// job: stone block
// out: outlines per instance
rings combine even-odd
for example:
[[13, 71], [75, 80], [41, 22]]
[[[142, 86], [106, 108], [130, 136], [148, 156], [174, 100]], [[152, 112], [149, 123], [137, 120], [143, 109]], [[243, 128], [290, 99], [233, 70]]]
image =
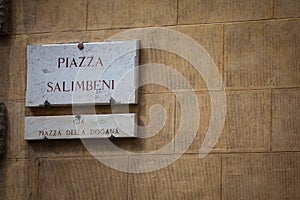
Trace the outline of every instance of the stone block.
[[29, 179], [28, 175], [29, 161], [27, 160], [13, 160], [7, 159], [9, 160], [1, 160], [0, 163], [0, 173], [1, 177], [0, 182], [0, 198], [3, 199], [11, 200], [20, 199], [26, 199], [29, 195], [29, 190], [28, 183]]
[[222, 158], [222, 199], [226, 200], [233, 199], [242, 199], [246, 200], [255, 199], [272, 199], [276, 200], [287, 199], [299, 199], [300, 195], [299, 191], [300, 185], [300, 153], [282, 153], [280, 154], [246, 154], [224, 155]]
[[244, 0], [198, 0], [179, 0], [178, 17], [178, 24], [188, 24], [207, 23], [218, 22], [239, 21], [243, 21], [263, 19], [268, 19], [272, 17], [272, 0], [254, 0], [250, 1]]
[[[223, 29], [221, 25], [203, 25], [201, 26], [192, 26], [171, 28], [170, 32], [173, 31], [172, 35], [179, 35], [184, 38], [180, 35], [184, 34], [185, 39], [178, 41], [174, 46], [170, 47], [166, 46], [166, 49], [170, 49], [169, 51], [156, 49], [142, 49], [140, 52], [140, 80], [162, 80], [169, 84], [164, 87], [156, 84], [151, 84], [144, 86], [140, 89], [140, 92], [147, 93], [155, 93], [168, 92], [176, 90], [192, 90], [189, 88], [184, 86], [183, 78], [189, 83], [192, 89], [198, 91], [207, 89], [206, 84], [201, 74], [196, 69], [197, 66], [193, 66], [190, 62], [192, 57], [201, 60], [203, 60], [210, 57], [215, 64], [215, 66], [206, 64], [203, 70], [207, 70], [209, 75], [210, 67], [216, 67], [219, 71], [218, 76], [222, 77], [223, 53]], [[164, 65], [170, 69], [170, 71], [164, 72], [153, 66], [158, 63]], [[187, 42], [192, 42], [199, 50], [195, 52]], [[175, 54], [175, 52], [171, 52], [171, 48], [176, 48], [182, 54]], [[143, 38], [141, 41], [141, 47], [143, 47]], [[175, 77], [178, 72], [180, 78]], [[183, 56], [188, 54], [189, 58], [185, 56]], [[216, 77], [208, 77], [212, 79]], [[172, 88], [167, 88], [168, 85]], [[212, 89], [218, 89], [217, 87]]]
[[300, 86], [300, 67], [299, 65], [300, 53], [299, 49], [300, 45], [299, 35], [300, 27], [300, 20], [286, 20], [282, 21], [256, 22], [225, 25], [225, 55], [224, 80], [227, 88], [246, 88], [251, 89], [256, 88], [277, 87]]
[[25, 109], [25, 105], [24, 101], [10, 101], [6, 104], [7, 112], [7, 148], [6, 146], [7, 150], [6, 156], [9, 158], [26, 158], [30, 152], [28, 148], [27, 144], [24, 139], [24, 131]]
[[47, 1], [42, 3], [34, 0], [24, 0], [20, 1], [12, 1], [12, 33], [32, 33], [49, 32], [68, 31], [85, 30], [86, 28], [87, 4], [87, 0], [63, 0], [65, 1], [53, 0]]
[[[203, 199], [207, 200], [209, 199], [214, 200], [220, 198], [220, 184], [221, 160], [219, 155], [210, 155], [203, 159], [199, 159], [198, 155], [185, 155], [171, 165], [160, 170], [152, 172], [139, 174], [129, 174], [128, 180], [129, 194], [129, 199], [187, 199]], [[154, 162], [145, 162], [145, 160], [135, 157], [129, 157], [129, 167], [137, 167], [147, 165], [150, 167], [156, 163]], [[169, 155], [162, 155], [152, 159], [156, 161], [163, 160]]]
[[[140, 152], [138, 153], [147, 152], [151, 152], [159, 150], [160, 153], [172, 153], [174, 150], [173, 142], [174, 132], [175, 101], [173, 94], [166, 93], [164, 94], [148, 94], [140, 95], [139, 103], [138, 108], [137, 121], [139, 126], [137, 134], [137, 139], [132, 140], [131, 147], [133, 152]], [[166, 148], [163, 151], [162, 148]]]
[[88, 30], [103, 29], [115, 28], [136, 27], [174, 25], [176, 24], [177, 16], [177, 2], [174, 0], [163, 0], [155, 2], [148, 0], [143, 1], [135, 0], [119, 0], [113, 1], [107, 0], [101, 1], [93, 0], [89, 1], [88, 8], [88, 22], [87, 26]]
[[[237, 92], [226, 91], [227, 99], [227, 109], [224, 127], [218, 141], [212, 151], [215, 152], [264, 152], [270, 150], [271, 114], [271, 92], [267, 91]], [[190, 153], [198, 153], [204, 141], [204, 137], [206, 136], [211, 119], [211, 105], [209, 93], [197, 93], [200, 112], [200, 118], [198, 132], [193, 142], [187, 152]], [[187, 142], [185, 141], [175, 143], [175, 152], [183, 152], [183, 145]], [[180, 122], [180, 113], [179, 106], [176, 106], [177, 110], [176, 119], [176, 129], [175, 133], [177, 133]], [[191, 135], [190, 130], [186, 129], [185, 131], [187, 135]], [[185, 93], [180, 94], [185, 96]]]
[[4, 54], [8, 55], [7, 56], [4, 60], [6, 59], [8, 61], [4, 61], [5, 65], [3, 67], [6, 72], [4, 75], [7, 80], [8, 85], [4, 88], [2, 89], [6, 90], [6, 94], [8, 99], [13, 100], [22, 100], [25, 98], [26, 78], [26, 50], [27, 36], [19, 35], [21, 36], [12, 36], [9, 41], [9, 47], [3, 50], [9, 52]]
[[286, 89], [287, 90], [274, 90], [272, 94], [272, 140], [271, 142], [273, 151], [299, 151], [300, 149], [300, 89], [289, 89], [291, 90]]
[[281, 18], [296, 17], [300, 17], [300, 1], [296, 0], [275, 0], [274, 3], [274, 12], [275, 18]]
[[0, 82], [0, 98], [2, 99], [6, 99], [7, 97], [8, 89], [7, 89], [9, 86], [9, 75], [8, 77], [9, 71], [9, 66], [10, 60], [8, 59], [10, 54], [10, 48], [11, 50], [10, 43], [10, 39], [8, 38], [1, 38], [0, 43], [0, 58], [1, 62], [0, 67], [1, 65]]
[[[107, 167], [94, 158], [75, 158], [63, 159], [41, 159], [38, 174], [40, 184], [37, 196], [37, 199], [127, 199], [127, 174]], [[118, 160], [127, 163], [128, 158], [119, 157]], [[108, 157], [107, 159], [112, 159]]]

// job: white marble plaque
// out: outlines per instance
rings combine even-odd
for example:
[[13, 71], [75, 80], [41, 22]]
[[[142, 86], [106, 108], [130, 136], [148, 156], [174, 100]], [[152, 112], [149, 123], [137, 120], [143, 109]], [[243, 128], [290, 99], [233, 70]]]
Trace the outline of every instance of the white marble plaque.
[[80, 47], [78, 43], [66, 44], [30, 45], [27, 48], [27, 77], [26, 106], [31, 107], [49, 105], [102, 104], [109, 104], [112, 100], [116, 103], [125, 104], [137, 104], [138, 68], [138, 57], [139, 41], [133, 41], [119, 41], [91, 43], [84, 43]]
[[118, 138], [131, 137], [136, 137], [137, 132], [135, 123], [136, 121], [136, 116], [133, 112], [129, 114], [117, 114], [95, 115], [80, 115], [50, 116], [28, 117], [25, 118], [25, 140], [57, 139], [67, 139], [90, 138], [105, 138], [114, 137]]

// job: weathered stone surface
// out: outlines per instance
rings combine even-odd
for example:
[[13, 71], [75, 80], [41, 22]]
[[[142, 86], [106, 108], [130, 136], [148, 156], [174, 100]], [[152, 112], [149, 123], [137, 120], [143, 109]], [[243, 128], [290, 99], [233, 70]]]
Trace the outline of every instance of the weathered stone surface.
[[81, 141], [82, 140], [49, 140], [45, 141], [32, 141], [28, 142], [28, 155], [30, 158], [43, 157], [48, 157], [46, 158], [55, 157], [74, 157], [83, 156], [84, 147]]
[[[206, 84], [201, 75], [196, 69], [197, 66], [193, 66], [187, 58], [181, 57], [183, 55], [156, 49], [144, 49], [141, 51], [140, 68], [140, 79], [143, 80], [163, 80], [167, 83], [174, 83], [169, 85], [171, 88], [164, 87], [157, 84], [151, 84], [143, 86], [140, 91], [144, 93], [153, 93], [170, 92], [172, 88], [176, 88], [172, 90], [189, 90], [189, 88], [184, 88], [182, 82], [184, 78], [195, 91], [203, 90], [207, 90]], [[223, 39], [222, 26], [214, 25], [204, 25], [202, 26], [193, 26], [172, 28], [173, 34], [180, 35], [185, 34], [186, 39], [176, 44], [178, 49], [182, 52], [193, 57], [199, 58], [199, 60], [204, 59], [203, 56], [207, 57], [211, 57], [216, 66], [219, 71], [219, 76], [222, 77], [222, 73], [223, 47], [222, 49]], [[195, 47], [204, 48], [207, 53], [199, 54], [199, 52], [193, 52], [190, 46], [186, 44], [186, 40], [195, 41]], [[173, 70], [173, 71], [164, 74], [162, 70], [158, 73], [158, 69], [153, 67], [152, 63], [158, 63], [166, 66]], [[179, 79], [175, 76], [174, 73], [178, 73], [183, 77]], [[211, 65], [205, 65], [206, 69], [210, 70]], [[176, 89], [177, 84], [178, 85], [183, 87], [180, 89]], [[141, 40], [141, 45], [143, 45], [143, 40]], [[212, 79], [216, 77], [208, 77]], [[157, 38], [153, 38], [154, 41]]]
[[222, 134], [215, 148], [216, 151], [235, 152], [266, 152], [270, 150], [271, 117], [271, 91], [253, 91], [251, 92], [227, 92], [227, 111], [226, 116], [225, 123]]
[[87, 0], [63, 0], [65, 1], [55, 0], [47, 1], [42, 3], [34, 0], [22, 0], [20, 1], [12, 1], [12, 33], [33, 33], [48, 32], [65, 31], [69, 30], [73, 31], [78, 30], [86, 30]]
[[[181, 199], [185, 200], [194, 199], [199, 199], [212, 200], [219, 199], [220, 195], [221, 157], [217, 155], [210, 155], [203, 159], [199, 159], [198, 155], [185, 155], [171, 165], [158, 171], [140, 174], [129, 174], [128, 186], [129, 188], [129, 199]], [[130, 162], [129, 167], [137, 167], [147, 165], [150, 167], [156, 163], [146, 162], [142, 159], [138, 159], [135, 157], [130, 157]], [[162, 160], [169, 155], [160, 155]]]
[[272, 151], [300, 151], [300, 92], [299, 88], [294, 90], [292, 89], [290, 90], [273, 90], [272, 99]]
[[0, 160], [5, 153], [6, 151], [6, 139], [7, 135], [6, 137], [7, 132], [6, 117], [6, 108], [4, 103], [2, 102], [0, 102]]
[[138, 41], [114, 41], [116, 42], [83, 43], [81, 50], [78, 43], [66, 44], [32, 45], [27, 46], [27, 81], [26, 106], [30, 107], [43, 105], [47, 103], [53, 105], [76, 104], [109, 104], [112, 100], [118, 104], [122, 104], [137, 103], [137, 96], [136, 92], [138, 81], [138, 51], [139, 45]]
[[74, 31], [60, 32], [42, 33], [34, 34], [30, 34], [28, 38], [28, 43], [29, 45], [40, 44], [54, 44], [58, 42], [63, 43], [69, 43], [90, 42], [99, 42], [104, 41], [108, 38], [115, 34], [119, 33], [123, 29], [112, 29], [108, 30], [88, 31]]
[[28, 147], [24, 139], [24, 130], [25, 112], [24, 107], [25, 109], [25, 103], [22, 101], [9, 101], [6, 106], [7, 108], [7, 151], [6, 156], [9, 158], [24, 158], [28, 156]]
[[299, 50], [300, 46], [299, 34], [300, 28], [300, 20], [286, 20], [282, 21], [262, 22], [241, 23], [237, 24], [225, 25], [225, 60], [224, 77], [227, 88], [254, 88], [272, 87], [300, 86], [300, 64], [299, 66], [300, 52]]
[[[38, 174], [40, 184], [37, 196], [37, 199], [127, 199], [127, 174], [122, 172], [117, 171], [107, 167], [94, 158], [72, 158], [64, 159], [58, 158], [60, 159], [41, 159]], [[128, 158], [119, 156], [118, 161], [127, 163]], [[107, 159], [112, 159], [108, 157]]]
[[8, 0], [1, 0], [0, 3], [0, 35], [5, 35], [9, 33], [10, 17], [10, 1]]
[[0, 40], [0, 60], [2, 61], [0, 65], [2, 70], [2, 73], [0, 73], [0, 99], [6, 99], [7, 97], [8, 90], [7, 89], [9, 81], [9, 75], [8, 77], [9, 71], [9, 62], [10, 60], [6, 58], [9, 58], [10, 48], [10, 40], [7, 38]]
[[274, 17], [277, 18], [295, 17], [300, 17], [300, 1], [296, 0], [275, 0], [274, 3]]
[[[267, 91], [237, 92], [232, 92], [226, 91], [227, 99], [227, 109], [225, 122], [223, 130], [217, 143], [212, 151], [215, 152], [262, 152], [269, 151], [270, 146], [271, 118], [271, 93]], [[193, 142], [187, 152], [190, 153], [199, 153], [200, 148], [207, 133], [211, 118], [211, 106], [209, 93], [197, 93], [200, 112], [200, 119], [198, 132]], [[177, 110], [176, 121], [176, 129], [175, 133], [177, 133], [180, 122], [180, 107], [176, 106]], [[185, 141], [183, 143], [177, 142], [175, 144], [175, 152], [183, 152], [182, 148]], [[191, 136], [190, 130], [186, 129], [186, 134]], [[187, 95], [183, 93], [179, 95]]]
[[272, 17], [272, 0], [254, 0], [250, 1], [246, 0], [209, 0], [211, 1], [203, 0], [179, 0], [178, 20], [179, 24], [189, 24], [204, 23], [219, 22], [238, 21], [242, 21], [262, 19], [267, 19]]
[[154, 3], [150, 0], [141, 1], [137, 0], [126, 0], [128, 1], [119, 0], [113, 1], [107, 0], [101, 1], [93, 0], [89, 1], [88, 12], [88, 21], [87, 28], [88, 30], [95, 29], [101, 29], [131, 27], [139, 27], [161, 25], [175, 25], [177, 18], [176, 13], [177, 9], [177, 2], [174, 0], [164, 0], [158, 1]]
[[226, 200], [237, 199], [242, 199], [249, 200], [254, 198], [257, 199], [272, 199], [276, 200], [289, 199], [299, 199], [300, 195], [299, 191], [300, 185], [300, 153], [282, 153], [280, 154], [246, 154], [224, 155], [222, 158], [222, 199]]
[[[161, 149], [160, 153], [173, 153], [174, 149], [172, 140], [174, 136], [174, 128], [175, 106], [175, 99], [173, 94], [169, 94], [145, 94], [140, 97], [138, 110], [137, 121], [140, 128], [138, 128], [138, 138], [133, 140], [132, 141], [132, 152], [153, 152], [157, 151]], [[161, 148], [165, 148], [164, 150]]]
[[6, 68], [7, 73], [5, 78], [8, 79], [8, 84], [6, 88], [3, 89], [6, 90], [7, 98], [11, 100], [22, 100], [25, 98], [26, 78], [26, 44], [27, 36], [21, 35], [19, 36], [12, 36], [10, 39], [10, 48], [5, 48], [4, 50], [9, 52], [9, 53], [6, 58], [7, 59], [9, 60], [9, 64], [4, 61], [5, 65], [3, 65], [3, 68]]
[[0, 160], [0, 173], [1, 177], [0, 182], [0, 199], [12, 200], [19, 199], [27, 199], [28, 195], [29, 195], [28, 182], [28, 172], [30, 165], [28, 164], [30, 160]]

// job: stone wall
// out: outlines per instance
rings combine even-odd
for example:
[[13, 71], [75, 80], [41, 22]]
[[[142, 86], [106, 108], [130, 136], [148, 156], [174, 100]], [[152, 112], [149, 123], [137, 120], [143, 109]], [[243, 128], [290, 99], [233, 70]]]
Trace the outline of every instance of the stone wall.
[[[0, 199], [169, 199], [300, 199], [300, 23], [300, 0], [162, 0], [158, 1], [142, 0], [62, 0], [39, 1], [33, 0], [12, 0], [11, 18], [11, 35], [0, 37], [0, 100], [6, 104], [8, 125], [6, 155], [0, 162]], [[140, 64], [155, 62], [165, 64], [181, 72], [191, 84], [198, 96], [201, 113], [200, 127], [194, 142], [181, 158], [171, 165], [158, 171], [140, 174], [125, 173], [110, 168], [95, 159], [86, 149], [80, 140], [42, 141], [24, 141], [24, 116], [73, 114], [70, 106], [50, 109], [42, 108], [29, 109], [25, 107], [26, 73], [26, 44], [61, 43], [88, 41], [102, 41], [115, 34], [129, 29], [156, 26], [169, 28], [186, 34], [203, 46], [210, 54], [216, 63], [223, 78], [227, 96], [227, 113], [222, 135], [211, 153], [205, 159], [200, 159], [198, 153], [209, 124], [211, 114], [209, 96], [204, 82], [187, 61], [171, 53], [150, 49], [143, 49], [140, 53]], [[136, 152], [147, 152], [159, 149], [174, 138], [180, 122], [178, 103], [173, 93], [162, 87], [155, 85], [139, 88], [139, 105], [131, 107], [131, 111], [138, 111], [139, 124], [149, 124], [149, 108], [154, 104], [161, 104], [167, 108], [167, 123], [160, 133], [150, 138], [116, 141], [117, 146]], [[171, 149], [162, 157], [181, 152], [180, 145], [174, 143]], [[110, 113], [110, 106], [97, 106], [96, 113]], [[129, 166], [138, 164], [134, 157], [117, 157], [121, 160], [129, 161]], [[190, 91], [181, 91], [182, 95]]]

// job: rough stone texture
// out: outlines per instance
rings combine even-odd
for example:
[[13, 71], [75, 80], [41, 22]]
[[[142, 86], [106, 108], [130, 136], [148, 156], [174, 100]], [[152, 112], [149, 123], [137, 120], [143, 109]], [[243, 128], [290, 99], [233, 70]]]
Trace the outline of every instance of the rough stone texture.
[[2, 74], [1, 72], [0, 75], [0, 99], [6, 99], [8, 91], [7, 88], [8, 86], [9, 76], [6, 75], [9, 73], [9, 59], [6, 59], [9, 57], [10, 47], [11, 49], [9, 39], [6, 37], [0, 39], [0, 57], [1, 63], [0, 65]]
[[[145, 130], [138, 129], [138, 138], [142, 135], [146, 136], [148, 138], [140, 138], [132, 140], [132, 151], [137, 152], [150, 152], [158, 150], [170, 142], [173, 143], [174, 131], [175, 102], [174, 94], [145, 94], [140, 97], [138, 111], [139, 115], [137, 116], [138, 120], [138, 124], [142, 127], [144, 127], [154, 123], [157, 125], [153, 128], [149, 128]], [[163, 116], [165, 116], [166, 120], [161, 130], [157, 130], [156, 127], [159, 126], [160, 121], [155, 120], [154, 118], [158, 119], [159, 118], [163, 119]], [[172, 144], [169, 149], [168, 147], [163, 153], [173, 153], [174, 149]], [[156, 112], [155, 105], [157, 104], [163, 107], [162, 109], [158, 108]], [[153, 117], [151, 120], [151, 113], [152, 112]]]
[[36, 142], [38, 141], [32, 141], [28, 143], [29, 149], [30, 149], [29, 156], [32, 157], [75, 157], [82, 156], [84, 147], [81, 141], [79, 140], [73, 140], [63, 141], [59, 140], [57, 141], [42, 141]]
[[274, 90], [272, 97], [272, 151], [300, 151], [300, 94], [300, 90], [294, 90]]
[[268, 19], [272, 17], [272, 0], [254, 0], [250, 1], [246, 0], [179, 0], [178, 21], [179, 24], [187, 24], [206, 23], [217, 22], [238, 21], [242, 21], [264, 19]]
[[[189, 61], [181, 57], [183, 55], [177, 55], [174, 53], [156, 49], [144, 49], [140, 51], [140, 79], [146, 80], [151, 79], [159, 79], [157, 73], [155, 69], [147, 66], [142, 65], [152, 63], [157, 63], [165, 65], [173, 69], [179, 73], [188, 81], [191, 86], [195, 91], [207, 89], [206, 85], [201, 75]], [[222, 76], [222, 72], [223, 50], [222, 46], [223, 44], [223, 30], [222, 26], [216, 25], [204, 25], [200, 26], [178, 27], [171, 29], [179, 33], [173, 33], [179, 35], [183, 34], [187, 37], [197, 42], [200, 48], [202, 47], [208, 52], [204, 56], [211, 57], [220, 72], [220, 76]], [[170, 92], [170, 89], [158, 85], [151, 84], [143, 86], [140, 91], [144, 93], [153, 93]], [[186, 53], [199, 58], [200, 60], [199, 52], [192, 52], [187, 45], [183, 42], [177, 42], [178, 48]], [[165, 74], [160, 74], [160, 77], [166, 80], [166, 82], [179, 82], [174, 80], [174, 76], [172, 76]], [[141, 45], [143, 45], [143, 40], [141, 40]], [[187, 90], [185, 89], [179, 89], [182, 90]], [[152, 75], [154, 77], [149, 77]]]
[[99, 42], [104, 41], [115, 34], [119, 33], [122, 30], [118, 29], [111, 29], [113, 30], [109, 30], [89, 31], [76, 31], [58, 32], [44, 33], [34, 34], [30, 34], [28, 40], [28, 44], [45, 44], [58, 43], [59, 40], [60, 42], [61, 43], [66, 43], [83, 42], [87, 41], [90, 42], [94, 42], [92, 41]]
[[[40, 184], [36, 195], [37, 199], [109, 199], [127, 199], [127, 174], [119, 171], [113, 170], [107, 167], [94, 158], [75, 158], [63, 159], [41, 159], [38, 174], [38, 180]], [[125, 159], [120, 156], [119, 160]]]
[[29, 195], [28, 180], [29, 160], [0, 160], [0, 177], [1, 175], [0, 184], [0, 195], [1, 199], [11, 200], [20, 199], [27, 199]]
[[300, 17], [300, 1], [298, 0], [275, 0], [274, 3], [274, 17], [277, 18], [281, 18], [296, 17]]
[[222, 199], [226, 200], [237, 199], [242, 199], [246, 200], [255, 199], [272, 199], [276, 200], [289, 199], [299, 199], [300, 195], [299, 191], [300, 185], [300, 153], [283, 153], [281, 154], [250, 154], [228, 155], [224, 155], [222, 158]]
[[115, 28], [134, 27], [156, 26], [159, 25], [176, 25], [176, 20], [177, 2], [174, 0], [163, 0], [155, 2], [148, 0], [141, 1], [137, 0], [120, 0], [112, 1], [108, 0], [98, 1], [93, 0], [89, 1], [88, 12], [88, 19], [87, 30]]
[[86, 14], [87, 0], [66, 0], [62, 1], [58, 0], [50, 0], [42, 3], [38, 1], [34, 0], [25, 0], [17, 1], [13, 0], [12, 3], [12, 33], [29, 33], [50, 32], [72, 30], [86, 30]]
[[10, 1], [8, 0], [1, 0], [0, 3], [0, 35], [5, 35], [9, 33], [10, 15]]
[[[185, 155], [168, 167], [158, 171], [141, 174], [129, 174], [128, 179], [129, 195], [128, 199], [132, 199], [136, 200], [141, 199], [181, 199], [185, 200], [194, 199], [212, 200], [219, 199], [220, 195], [220, 184], [221, 160], [219, 155], [211, 155], [203, 159], [199, 159], [197, 155]], [[154, 163], [146, 163], [133, 157], [130, 161], [129, 167], [137, 167], [140, 165], [151, 165]]]
[[1, 159], [4, 154], [5, 154], [6, 140], [7, 129], [6, 122], [6, 111], [5, 104], [2, 102], [0, 102], [0, 157]]
[[9, 158], [25, 158], [29, 155], [29, 150], [27, 144], [24, 140], [24, 131], [25, 109], [25, 105], [23, 101], [9, 101], [6, 106], [7, 108], [7, 131], [8, 129], [7, 136], [7, 155], [5, 155]]
[[273, 87], [300, 86], [300, 49], [299, 33], [300, 29], [300, 20], [282, 20], [284, 21], [261, 22], [241, 23], [239, 24], [225, 25], [225, 66], [224, 73], [225, 83], [227, 88], [254, 88]]
[[6, 65], [2, 67], [7, 68], [8, 72], [7, 79], [8, 77], [8, 84], [5, 90], [7, 90], [7, 98], [10, 100], [21, 100], [25, 98], [26, 78], [26, 44], [27, 36], [21, 35], [19, 36], [12, 36], [10, 39], [10, 48], [6, 49], [9, 53], [7, 58], [5, 58], [9, 60], [9, 65]]
[[[270, 91], [234, 92], [227, 92], [227, 112], [224, 127], [219, 139], [213, 150], [215, 152], [264, 152], [269, 151], [270, 145], [270, 134], [271, 130], [270, 126], [271, 120], [271, 95]], [[200, 112], [200, 119], [198, 132], [193, 142], [187, 152], [190, 153], [199, 153], [199, 151], [207, 132], [211, 118], [211, 110], [210, 97], [208, 93], [197, 92]], [[176, 106], [176, 134], [180, 123], [180, 107]], [[179, 142], [175, 144], [175, 152], [182, 152], [182, 144]], [[186, 128], [185, 133], [190, 136], [190, 130]], [[187, 95], [183, 93], [179, 95]]]

